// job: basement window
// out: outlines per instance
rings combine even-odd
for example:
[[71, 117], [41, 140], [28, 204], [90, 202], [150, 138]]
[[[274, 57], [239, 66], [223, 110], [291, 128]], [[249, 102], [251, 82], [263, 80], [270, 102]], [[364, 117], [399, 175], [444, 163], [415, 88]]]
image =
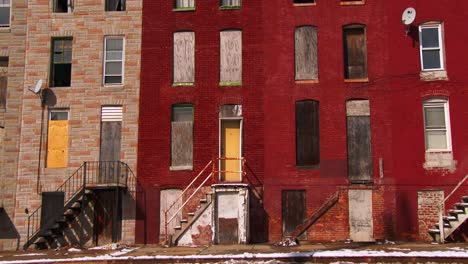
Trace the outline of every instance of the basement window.
[[241, 0], [221, 0], [220, 5], [220, 9], [240, 9], [241, 5]]
[[126, 9], [126, 1], [124, 0], [106, 0], [105, 5], [105, 11], [125, 11]]
[[52, 41], [52, 53], [51, 64], [50, 83], [51, 87], [69, 87], [71, 83], [72, 56], [72, 38], [53, 38]]
[[11, 7], [11, 0], [0, 0], [0, 27], [9, 27], [10, 25]]

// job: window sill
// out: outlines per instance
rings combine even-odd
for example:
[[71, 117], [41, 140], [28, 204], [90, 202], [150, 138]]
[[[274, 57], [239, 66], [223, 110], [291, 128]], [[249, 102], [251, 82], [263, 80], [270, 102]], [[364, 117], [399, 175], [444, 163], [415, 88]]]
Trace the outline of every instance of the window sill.
[[320, 165], [318, 164], [316, 165], [305, 165], [297, 166], [296, 164], [296, 169], [299, 170], [304, 170], [315, 169], [319, 169], [320, 167]]
[[195, 84], [193, 83], [173, 83], [172, 86], [174, 87], [189, 86], [195, 86]]
[[220, 6], [220, 8], [218, 9], [223, 10], [240, 10], [241, 8], [241, 6]]
[[119, 90], [123, 90], [125, 86], [124, 84], [104, 84], [101, 88], [105, 90], [108, 89], [106, 90], [112, 89]]
[[185, 12], [196, 11], [196, 8], [194, 7], [190, 7], [186, 8], [174, 8], [173, 11], [176, 12]]
[[340, 2], [340, 5], [344, 6], [355, 5], [364, 5], [365, 3], [365, 1], [344, 1]]
[[292, 5], [295, 7], [304, 7], [311, 6], [315, 6], [318, 4], [314, 3], [296, 3]]
[[314, 84], [319, 83], [319, 80], [295, 80], [295, 83], [298, 84]]
[[191, 171], [193, 170], [193, 166], [170, 166], [170, 171]]
[[227, 87], [232, 86], [242, 86], [242, 83], [240, 82], [221, 82], [220, 81], [219, 86], [223, 86]]
[[11, 31], [11, 27], [10, 26], [6, 27], [7, 26], [3, 27], [0, 27], [0, 33], [10, 33]]
[[431, 81], [448, 80], [448, 78], [446, 70], [428, 70], [426, 71], [421, 71], [420, 74], [420, 79], [423, 81]]
[[360, 79], [345, 79], [344, 82], [347, 83], [365, 83], [369, 82], [369, 79], [367, 78], [364, 78]]

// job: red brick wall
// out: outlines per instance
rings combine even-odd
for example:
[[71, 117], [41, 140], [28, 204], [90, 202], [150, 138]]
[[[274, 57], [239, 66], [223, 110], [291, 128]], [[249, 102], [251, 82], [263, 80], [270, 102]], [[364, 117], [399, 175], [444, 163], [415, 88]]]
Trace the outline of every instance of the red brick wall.
[[[339, 1], [318, 1], [316, 6], [294, 7], [291, 1], [244, 1], [241, 10], [219, 11], [217, 0], [197, 1], [197, 10], [193, 12], [172, 12], [172, 1], [145, 1], [143, 16], [142, 70], [139, 153], [139, 176], [149, 195], [158, 196], [158, 188], [183, 187], [213, 157], [218, 156], [218, 110], [220, 105], [229, 103], [242, 104], [244, 112], [244, 155], [255, 173], [263, 181], [265, 190], [264, 206], [268, 221], [268, 237], [272, 242], [282, 237], [281, 190], [306, 189], [308, 214], [320, 207], [326, 198], [341, 188], [348, 188], [345, 101], [351, 99], [368, 99], [370, 103], [374, 185], [373, 204], [375, 238], [418, 240], [417, 191], [424, 187], [448, 191], [468, 169], [468, 132], [465, 122], [456, 120], [468, 120], [468, 109], [464, 107], [467, 76], [463, 65], [468, 59], [468, 55], [462, 46], [468, 37], [461, 23], [463, 4], [450, 2], [443, 13], [439, 2], [417, 0], [414, 4], [418, 14], [416, 24], [428, 20], [444, 20], [447, 69], [450, 81], [425, 82], [420, 80], [419, 50], [417, 38], [406, 37], [400, 15], [407, 6], [407, 2], [366, 1], [365, 5], [351, 6], [340, 6]], [[422, 99], [432, 94], [449, 95], [451, 113], [453, 152], [457, 165], [455, 171], [439, 170], [426, 171], [422, 166], [425, 156]], [[298, 169], [295, 164], [295, 101], [311, 99], [320, 101], [320, 169]], [[170, 106], [178, 102], [192, 102], [195, 110], [194, 133], [194, 171], [169, 171], [170, 153]], [[367, 55], [369, 83], [345, 83], [343, 76], [342, 26], [352, 23], [366, 24]], [[243, 30], [243, 86], [219, 88], [219, 30], [235, 27]], [[294, 27], [303, 25], [318, 26], [318, 56], [319, 78], [318, 83], [299, 84], [294, 81]], [[179, 30], [193, 30], [196, 35], [196, 80], [194, 87], [172, 87], [172, 33]], [[341, 198], [340, 202], [309, 231], [309, 239], [326, 240], [341, 240], [349, 237], [347, 202]], [[157, 226], [158, 212], [151, 212], [145, 227], [139, 226], [139, 236], [156, 238], [149, 226]], [[318, 232], [318, 226], [336, 228], [335, 232]], [[146, 211], [159, 205], [146, 203]], [[380, 174], [379, 158], [384, 162]]]
[[435, 229], [434, 225], [439, 223], [438, 205], [444, 198], [443, 191], [431, 191], [418, 191], [418, 215], [419, 235], [419, 239], [425, 241], [432, 241], [432, 239], [428, 232], [429, 229]]

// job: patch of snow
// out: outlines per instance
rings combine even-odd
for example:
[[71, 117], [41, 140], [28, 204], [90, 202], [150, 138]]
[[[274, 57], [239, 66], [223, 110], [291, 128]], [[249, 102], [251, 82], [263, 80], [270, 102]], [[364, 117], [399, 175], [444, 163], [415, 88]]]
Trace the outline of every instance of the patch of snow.
[[411, 251], [411, 249], [401, 248], [394, 248], [391, 247], [387, 248], [387, 250], [400, 251]]
[[121, 256], [131, 252], [139, 248], [126, 248], [122, 250], [114, 253], [109, 254], [110, 256], [115, 257]]
[[344, 250], [320, 251], [314, 254], [314, 257], [447, 257], [468, 258], [468, 250], [463, 251], [421, 251], [399, 252], [371, 251], [372, 250], [352, 250], [346, 249]]
[[47, 254], [44, 253], [29, 253], [25, 254], [14, 255], [12, 256], [17, 256], [21, 257], [26, 256], [43, 256]]
[[285, 247], [289, 247], [298, 246], [299, 244], [297, 240], [298, 239], [294, 239], [289, 238], [285, 239], [274, 244], [274, 246], [280, 247], [278, 246]]
[[68, 252], [80, 252], [83, 250], [75, 248], [70, 248], [69, 250], [68, 248]]
[[390, 244], [394, 245], [396, 243], [393, 241], [386, 240], [385, 239], [384, 244]]
[[100, 246], [89, 248], [89, 250], [118, 250], [122, 249], [127, 248], [127, 246], [123, 244], [115, 243], [111, 243], [113, 244], [109, 244], [101, 246]]
[[448, 250], [462, 251], [466, 251], [467, 249], [462, 248], [458, 247], [452, 247], [447, 249], [450, 249]]

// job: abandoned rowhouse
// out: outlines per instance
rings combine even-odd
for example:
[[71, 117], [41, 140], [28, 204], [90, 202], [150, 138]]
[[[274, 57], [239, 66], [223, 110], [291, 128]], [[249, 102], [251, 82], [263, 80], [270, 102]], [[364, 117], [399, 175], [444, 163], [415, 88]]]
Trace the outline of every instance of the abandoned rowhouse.
[[[12, 8], [11, 33], [4, 33], [4, 28], [0, 28], [0, 37], [6, 34], [19, 38], [18, 49], [1, 50], [1, 56], [9, 56], [6, 110], [1, 110], [2, 122], [13, 122], [9, 126], [5, 123], [6, 134], [2, 146], [2, 176], [7, 180], [2, 182], [1, 199], [12, 227], [6, 231], [13, 235], [10, 240], [1, 240], [4, 249], [23, 247], [60, 247], [68, 245], [99, 245], [120, 241], [134, 244], [135, 195], [139, 91], [140, 75], [141, 16], [142, 0], [101, 0], [87, 1], [59, 0], [41, 1], [37, 0], [15, 1]], [[3, 24], [3, 6], [11, 1], [0, 1], [0, 20]], [[20, 58], [25, 59], [24, 70]]]
[[466, 205], [467, 183], [462, 180], [468, 172], [468, 129], [464, 122], [468, 116], [466, 108], [468, 77], [464, 65], [468, 58], [463, 46], [468, 39], [464, 25], [468, 4], [460, 1], [441, 2], [416, 0], [410, 3], [418, 15], [413, 21], [402, 23], [402, 12], [409, 7], [408, 1], [272, 0], [268, 1], [210, 0], [148, 1], [144, 1], [138, 156], [139, 182], [142, 188], [137, 195], [136, 242], [187, 245], [272, 242], [288, 237], [317, 241], [423, 240], [437, 239], [441, 232], [434, 225], [439, 222], [438, 205], [444, 204], [444, 235], [448, 240], [466, 234]]

